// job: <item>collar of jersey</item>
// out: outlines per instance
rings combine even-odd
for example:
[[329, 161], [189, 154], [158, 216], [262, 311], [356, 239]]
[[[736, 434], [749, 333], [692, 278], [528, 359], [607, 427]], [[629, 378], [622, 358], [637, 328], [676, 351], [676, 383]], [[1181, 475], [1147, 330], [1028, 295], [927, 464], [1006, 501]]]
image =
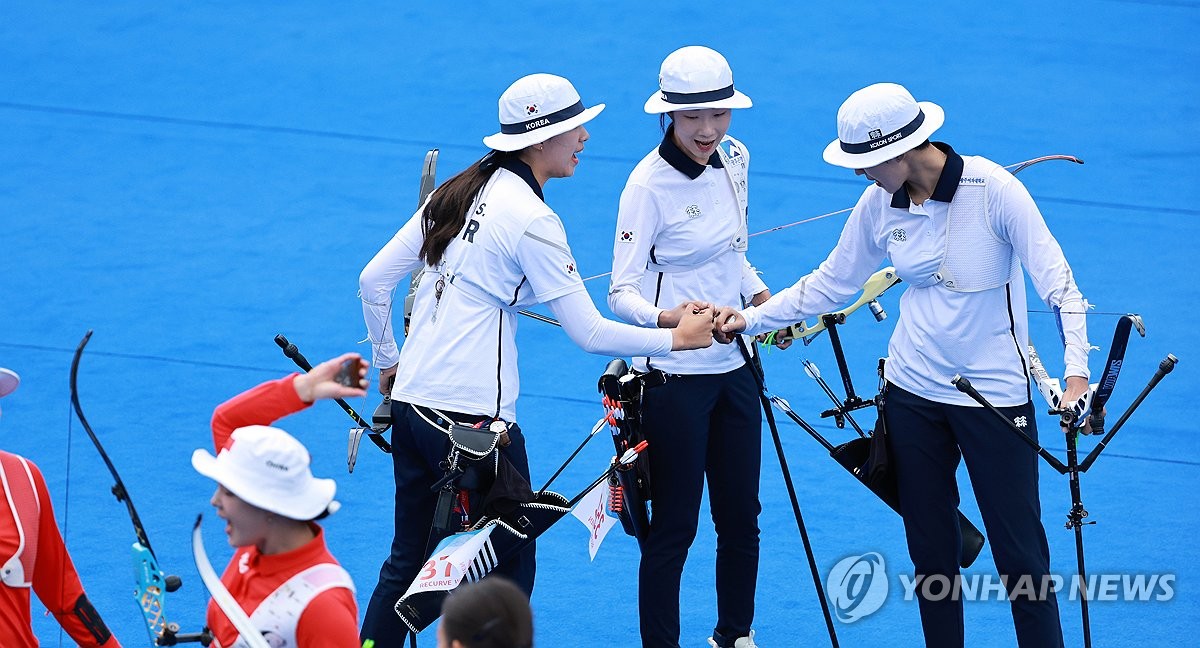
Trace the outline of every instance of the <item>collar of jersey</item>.
[[533, 192], [544, 202], [544, 196], [541, 187], [537, 181], [530, 167], [524, 162], [514, 155], [507, 155], [499, 162], [499, 166], [513, 173], [525, 181]]
[[[668, 128], [659, 147], [659, 155], [674, 168], [694, 180], [704, 172], [706, 165], [702, 165], [696, 162], [688, 156], [675, 144], [673, 136], [673, 123]], [[708, 165], [717, 168], [723, 168], [723, 164], [717, 151], [714, 151], [708, 161]]]
[[[964, 160], [948, 144], [941, 142], [932, 142], [933, 145], [946, 154], [947, 158], [934, 190], [930, 198], [939, 202], [950, 203], [954, 197], [964, 169]], [[909, 209], [911, 202], [906, 184], [893, 194], [890, 207], [900, 209]]]
[[322, 559], [326, 550], [323, 530], [318, 524], [310, 522], [309, 526], [314, 530], [315, 536], [312, 540], [293, 550], [276, 554], [263, 554], [254, 546], [247, 548], [248, 558], [237, 557], [237, 561], [245, 560], [248, 567], [255, 569], [259, 574], [264, 575], [299, 571], [318, 562], [326, 562]]

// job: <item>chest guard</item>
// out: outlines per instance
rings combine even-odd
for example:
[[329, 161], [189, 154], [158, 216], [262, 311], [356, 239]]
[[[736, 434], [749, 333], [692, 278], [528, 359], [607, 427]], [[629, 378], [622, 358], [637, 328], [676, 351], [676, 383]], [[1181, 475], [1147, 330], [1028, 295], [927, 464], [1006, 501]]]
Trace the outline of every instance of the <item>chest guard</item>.
[[733, 138], [726, 136], [718, 147], [718, 153], [726, 170], [726, 174], [731, 184], [739, 205], [740, 225], [731, 243], [731, 247], [737, 252], [746, 252], [748, 248], [748, 172], [749, 156], [748, 152], [742, 144]]
[[977, 292], [1000, 287], [1008, 283], [1019, 265], [1019, 261], [1010, 243], [999, 238], [992, 226], [992, 216], [989, 211], [987, 196], [991, 174], [998, 165], [978, 158], [969, 161], [964, 170], [954, 197], [949, 207], [944, 256], [942, 263], [934, 277], [946, 289], [957, 292]]
[[[340, 587], [355, 592], [353, 583], [348, 573], [339, 564], [323, 563], [311, 567], [294, 575], [263, 600], [250, 617], [252, 623], [272, 645], [292, 647], [297, 645], [296, 634], [299, 618], [309, 603], [318, 595], [330, 589]], [[230, 648], [247, 648], [244, 640], [240, 636]]]
[[9, 587], [20, 588], [30, 588], [37, 553], [39, 521], [41, 508], [32, 473], [26, 459], [0, 450], [0, 484], [3, 488], [10, 513], [13, 517], [18, 537], [18, 546], [13, 556], [0, 556], [4, 561], [0, 569], [0, 581]]

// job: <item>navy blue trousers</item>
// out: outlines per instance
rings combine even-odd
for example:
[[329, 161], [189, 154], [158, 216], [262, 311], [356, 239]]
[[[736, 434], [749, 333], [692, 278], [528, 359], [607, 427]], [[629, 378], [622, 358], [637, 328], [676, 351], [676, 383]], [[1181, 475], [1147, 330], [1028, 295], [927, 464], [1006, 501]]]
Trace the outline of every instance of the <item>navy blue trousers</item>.
[[[431, 528], [437, 495], [430, 487], [445, 474], [440, 465], [446, 458], [451, 445], [446, 433], [426, 423], [409, 404], [393, 401], [392, 456], [396, 488], [395, 497], [395, 530], [390, 555], [381, 568], [379, 579], [366, 610], [361, 635], [363, 639], [373, 639], [377, 648], [402, 647], [407, 629], [394, 610], [394, 606], [413, 581], [441, 537], [431, 537]], [[495, 571], [511, 579], [528, 594], [532, 593], [535, 571], [535, 547], [532, 543], [514, 557], [505, 557]], [[529, 469], [524, 437], [517, 425], [509, 427], [510, 445], [500, 451], [527, 480]], [[488, 417], [443, 412], [459, 423], [473, 423]], [[448, 425], [446, 421], [434, 418], [439, 425]], [[430, 410], [423, 411], [432, 418]]]
[[643, 403], [643, 429], [648, 441], [652, 496], [652, 520], [643, 545], [639, 573], [639, 608], [642, 645], [646, 647], [679, 647], [679, 592], [683, 567], [696, 533], [705, 477], [708, 482], [710, 508], [717, 535], [716, 580], [718, 617], [715, 631], [728, 638], [748, 635], [753, 618], [759, 554], [759, 484], [761, 449], [761, 414], [756, 384], [749, 365], [722, 375], [670, 375], [666, 384], [646, 391]]
[[[1022, 576], [1031, 577], [1036, 591], [1049, 573], [1050, 558], [1038, 496], [1038, 455], [999, 419], [983, 408], [940, 404], [888, 384], [885, 418], [897, 481], [909, 552], [918, 579], [944, 575], [951, 584], [959, 574], [960, 535], [956, 512], [959, 502], [956, 470], [960, 457], [965, 461], [999, 575], [1013, 588]], [[941, 595], [941, 587], [916, 589], [926, 647], [962, 647], [965, 641], [962, 599]], [[1051, 591], [1043, 601], [1033, 597], [1009, 598], [1019, 645], [1026, 648], [1064, 646], [1056, 597]], [[1019, 424], [1034, 441], [1038, 438], [1033, 407], [1029, 402], [1021, 406], [997, 408]], [[921, 596], [928, 590], [932, 597]]]

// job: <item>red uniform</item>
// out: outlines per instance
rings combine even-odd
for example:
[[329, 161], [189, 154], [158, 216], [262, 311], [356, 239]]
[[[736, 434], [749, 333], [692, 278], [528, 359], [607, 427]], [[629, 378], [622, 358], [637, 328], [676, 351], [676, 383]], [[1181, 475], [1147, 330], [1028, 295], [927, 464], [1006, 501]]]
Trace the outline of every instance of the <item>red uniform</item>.
[[[283, 554], [263, 555], [253, 546], [239, 548], [222, 576], [222, 582], [245, 611], [253, 618], [259, 605], [278, 588], [294, 576], [317, 565], [338, 564], [325, 545], [323, 533], [318, 525], [312, 524], [317, 537], [300, 548]], [[355, 593], [346, 587], [335, 586], [322, 590], [311, 599], [300, 614], [292, 633], [299, 648], [355, 648], [359, 646]], [[212, 421], [214, 443], [218, 452], [227, 444], [232, 433], [237, 428], [252, 425], [269, 425], [278, 419], [308, 407], [297, 395], [293, 385], [294, 375], [284, 379], [267, 382], [224, 403], [215, 410]], [[215, 646], [231, 646], [239, 634], [216, 604], [210, 601], [205, 619], [216, 640]]]
[[39, 645], [31, 626], [31, 589], [77, 644], [86, 648], [116, 648], [120, 645], [88, 601], [78, 575], [68, 554], [55, 519], [49, 494], [42, 474], [35, 464], [17, 455], [0, 450], [0, 520], [0, 643], [6, 648], [34, 648]]

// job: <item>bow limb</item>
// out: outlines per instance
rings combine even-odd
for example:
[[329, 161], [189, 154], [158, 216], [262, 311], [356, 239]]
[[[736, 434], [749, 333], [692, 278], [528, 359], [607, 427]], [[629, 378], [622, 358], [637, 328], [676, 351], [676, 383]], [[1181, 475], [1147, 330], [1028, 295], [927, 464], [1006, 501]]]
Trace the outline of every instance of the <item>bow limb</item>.
[[[422, 209], [436, 185], [436, 171], [439, 149], [434, 148], [428, 151], [425, 157], [419, 184], [417, 210]], [[404, 330], [407, 336], [411, 323], [411, 316], [414, 305], [416, 293], [424, 273], [424, 268], [419, 268], [411, 273], [410, 280], [410, 285], [403, 304]]]
[[248, 616], [222, 582], [211, 565], [204, 547], [200, 531], [202, 515], [198, 515], [193, 527], [192, 538], [193, 557], [202, 581], [215, 602], [238, 632], [240, 641], [234, 643], [238, 645], [243, 645], [249, 648], [271, 648], [264, 636], [257, 630]]
[[[864, 285], [863, 293], [856, 302], [845, 308], [832, 314], [836, 316], [847, 316], [865, 304], [873, 302], [877, 297], [892, 286], [901, 281], [896, 275], [893, 267], [888, 267], [874, 274]], [[1005, 166], [1014, 175], [1031, 166], [1047, 161], [1062, 160], [1084, 165], [1084, 161], [1072, 155], [1054, 154], [1034, 158]], [[821, 317], [816, 325], [810, 326], [803, 322], [798, 323], [788, 328], [785, 337], [802, 338], [807, 345], [815, 336], [826, 329]], [[809, 221], [849, 211], [849, 208], [817, 217], [778, 227], [751, 235], [761, 234]]]
[[[889, 266], [874, 273], [865, 283], [858, 299], [850, 305], [831, 314], [839, 320], [843, 320], [864, 305], [872, 303], [888, 289], [901, 282], [893, 267]], [[788, 327], [785, 338], [802, 338], [807, 346], [814, 337], [826, 329], [824, 321], [825, 316], [821, 315], [816, 324], [810, 326], [805, 322], [801, 322]]]
[[[1071, 155], [1053, 154], [1034, 158], [1007, 165], [1003, 167], [1015, 175], [1026, 168], [1042, 162], [1060, 160], [1083, 164], [1083, 160]], [[773, 227], [757, 232], [749, 234], [749, 238], [766, 234], [834, 216], [851, 212], [854, 207], [848, 207], [819, 215], [809, 217], [796, 221]], [[591, 279], [609, 274], [607, 272], [603, 275], [598, 275], [584, 279], [585, 282]]]
[[1003, 167], [1015, 175], [1026, 168], [1039, 163], [1047, 161], [1060, 160], [1072, 162], [1079, 164], [1084, 164], [1084, 161], [1074, 156], [1061, 154], [1055, 154], [1035, 158]]
[[96, 448], [114, 480], [112, 491], [117, 500], [124, 503], [134, 528], [135, 538], [132, 548], [136, 585], [135, 596], [143, 615], [153, 645], [170, 645], [175, 643], [178, 625], [167, 622], [164, 610], [164, 593], [178, 588], [180, 584], [178, 576], [166, 576], [159, 567], [144, 528], [119, 474], [100, 441], [84, 415], [80, 402], [77, 383], [78, 371], [83, 352], [94, 331], [88, 330], [75, 352], [70, 371], [70, 387], [71, 403], [79, 421]]
[[[849, 207], [802, 219], [749, 234], [749, 238], [771, 233], [815, 221], [851, 212], [854, 207]], [[1054, 154], [1029, 159], [1024, 161], [1007, 165], [1003, 167], [1015, 175], [1029, 166], [1048, 161], [1060, 160], [1083, 164], [1083, 160], [1071, 155], [1059, 154]], [[825, 329], [821, 323], [809, 328], [802, 322], [789, 327], [784, 337], [804, 337], [811, 342], [811, 336]], [[549, 324], [560, 325], [557, 321], [552, 318], [523, 309], [520, 314]], [[585, 277], [582, 281], [586, 282], [611, 275], [611, 271]], [[863, 304], [858, 304], [841, 312], [848, 314]], [[407, 307], [406, 312], [411, 312], [411, 301]]]

